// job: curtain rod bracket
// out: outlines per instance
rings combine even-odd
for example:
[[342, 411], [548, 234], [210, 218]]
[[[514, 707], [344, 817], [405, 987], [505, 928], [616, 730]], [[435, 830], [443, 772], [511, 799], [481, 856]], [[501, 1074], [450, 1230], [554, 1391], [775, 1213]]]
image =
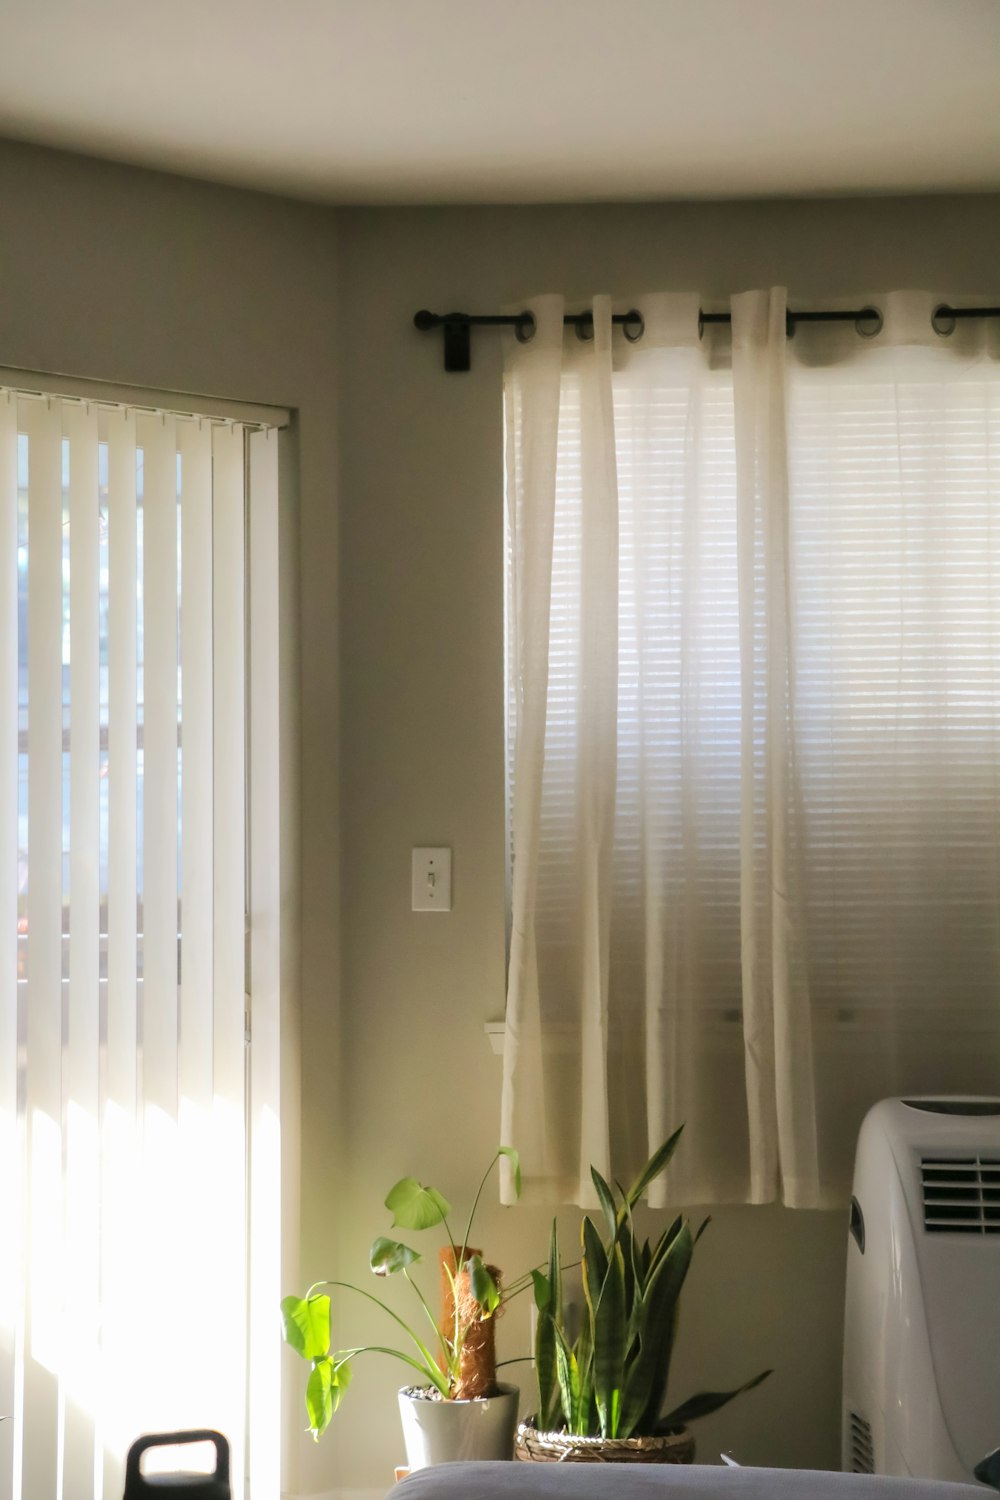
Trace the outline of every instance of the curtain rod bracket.
[[414, 317], [414, 326], [421, 331], [428, 331], [441, 326], [443, 333], [444, 371], [462, 374], [471, 370], [471, 319], [469, 314], [455, 313], [439, 315], [424, 309], [417, 312]]

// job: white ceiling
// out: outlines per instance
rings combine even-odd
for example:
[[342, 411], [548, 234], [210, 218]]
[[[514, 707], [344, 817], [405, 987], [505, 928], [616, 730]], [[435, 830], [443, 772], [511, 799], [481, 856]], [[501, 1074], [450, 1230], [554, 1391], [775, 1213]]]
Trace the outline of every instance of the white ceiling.
[[513, 202], [1000, 189], [1000, 0], [88, 0], [0, 0], [0, 134], [193, 175], [339, 203]]

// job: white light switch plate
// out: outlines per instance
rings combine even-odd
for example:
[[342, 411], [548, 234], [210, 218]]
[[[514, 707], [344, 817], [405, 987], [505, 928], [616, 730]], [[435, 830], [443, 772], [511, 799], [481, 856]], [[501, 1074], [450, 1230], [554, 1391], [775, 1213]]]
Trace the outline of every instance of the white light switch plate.
[[412, 853], [412, 911], [451, 911], [451, 848], [413, 848]]

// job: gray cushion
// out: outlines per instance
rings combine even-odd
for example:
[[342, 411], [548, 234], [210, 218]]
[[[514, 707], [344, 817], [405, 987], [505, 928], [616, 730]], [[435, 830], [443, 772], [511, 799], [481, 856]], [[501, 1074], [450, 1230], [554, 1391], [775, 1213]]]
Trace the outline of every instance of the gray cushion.
[[420, 1470], [405, 1479], [395, 1493], [402, 1500], [983, 1500], [988, 1491], [977, 1485], [917, 1479], [847, 1474], [838, 1472], [703, 1465], [479, 1462], [447, 1464]]

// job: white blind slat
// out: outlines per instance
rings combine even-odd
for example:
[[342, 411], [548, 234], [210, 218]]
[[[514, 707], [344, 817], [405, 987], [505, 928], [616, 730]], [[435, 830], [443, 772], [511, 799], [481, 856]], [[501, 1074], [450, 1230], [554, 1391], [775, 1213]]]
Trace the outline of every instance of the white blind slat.
[[[246, 899], [245, 848], [245, 782], [244, 561], [244, 432], [236, 426], [213, 431], [213, 481], [214, 805], [214, 902], [215, 1090], [214, 1124], [220, 1233], [217, 1253], [229, 1266], [241, 1268], [228, 1277], [234, 1308], [246, 1305], [244, 1225], [246, 1215], [243, 1096], [245, 1071], [244, 1024]], [[219, 1392], [220, 1423], [242, 1421], [244, 1344], [233, 1350], [234, 1378], [231, 1385]], [[244, 1473], [243, 1447], [233, 1455], [233, 1485], [241, 1490]]]
[[58, 1373], [62, 1355], [62, 1307], [64, 1264], [62, 1144], [63, 802], [62, 703], [63, 661], [63, 485], [61, 408], [48, 402], [22, 414], [28, 437], [28, 565], [30, 582], [27, 617], [28, 707], [26, 731], [29, 750], [27, 896], [27, 1055], [26, 1102], [29, 1207], [24, 1412], [30, 1414], [33, 1440], [24, 1446], [23, 1485], [27, 1495], [54, 1494], [63, 1468], [63, 1434]]
[[85, 1500], [92, 1492], [97, 1452], [92, 1394], [98, 1377], [99, 1295], [99, 1153], [100, 815], [100, 507], [97, 411], [79, 406], [64, 411], [64, 433], [68, 447], [69, 601], [69, 900], [69, 979], [62, 1126], [65, 1140], [66, 1234], [64, 1339], [66, 1500]]
[[17, 1090], [18, 966], [18, 537], [18, 445], [16, 400], [10, 393], [0, 392], [0, 810], [0, 1039], [0, 1203], [7, 1205], [4, 1233], [0, 1234], [0, 1412], [13, 1413], [15, 1402], [15, 1361], [20, 1325], [19, 1287], [23, 1239], [22, 1192]]
[[135, 1185], [139, 1173], [137, 1021], [138, 1013], [137, 824], [137, 489], [135, 413], [122, 409], [107, 414], [107, 513], [108, 835], [107, 1040], [104, 1101], [101, 1123], [102, 1175], [102, 1288], [118, 1287], [120, 1295], [103, 1303], [101, 1388], [104, 1398], [105, 1447], [104, 1494], [114, 1496], [124, 1487], [124, 1453], [140, 1420], [139, 1390], [115, 1378], [128, 1359], [135, 1328], [130, 1309], [138, 1305], [143, 1269], [134, 1251]]
[[280, 548], [278, 497], [279, 434], [275, 430], [250, 434], [250, 682], [251, 826], [254, 832], [250, 871], [250, 940], [254, 1043], [250, 1055], [250, 1131], [251, 1153], [249, 1254], [250, 1366], [253, 1371], [248, 1418], [250, 1487], [252, 1495], [277, 1495], [281, 1488], [281, 1451], [277, 1436], [281, 1397], [280, 1333], [273, 1317], [274, 1296], [281, 1283], [281, 1247], [286, 1215], [282, 1196], [280, 1110], [281, 951], [279, 930], [271, 915], [281, 908], [282, 852], [280, 831], [281, 771], [278, 734], [272, 706], [279, 701], [279, 643], [281, 636], [276, 561]]

